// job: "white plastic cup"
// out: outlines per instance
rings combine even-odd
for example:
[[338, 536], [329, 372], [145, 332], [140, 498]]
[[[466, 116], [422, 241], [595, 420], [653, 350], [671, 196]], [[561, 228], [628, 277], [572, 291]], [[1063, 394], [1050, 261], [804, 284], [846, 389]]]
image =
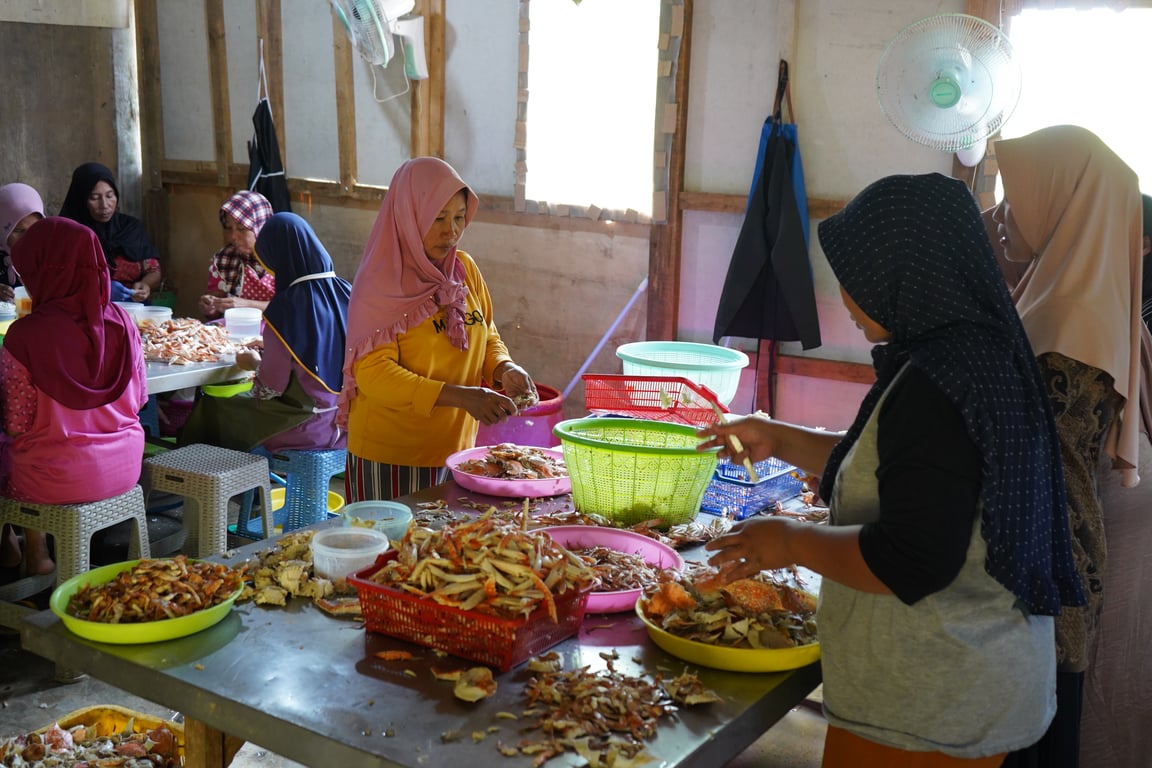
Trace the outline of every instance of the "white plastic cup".
[[14, 289], [14, 300], [16, 316], [18, 318], [24, 317], [30, 313], [32, 308], [32, 301], [25, 286], [19, 286]]
[[164, 323], [172, 318], [172, 308], [163, 306], [147, 306], [141, 305], [139, 322], [150, 322], [156, 325]]
[[113, 302], [128, 314], [136, 325], [140, 324], [144, 316], [144, 305], [137, 302], [129, 302]]
[[231, 338], [235, 341], [261, 336], [262, 311], [257, 308], [240, 307], [226, 310], [224, 314], [225, 327]]

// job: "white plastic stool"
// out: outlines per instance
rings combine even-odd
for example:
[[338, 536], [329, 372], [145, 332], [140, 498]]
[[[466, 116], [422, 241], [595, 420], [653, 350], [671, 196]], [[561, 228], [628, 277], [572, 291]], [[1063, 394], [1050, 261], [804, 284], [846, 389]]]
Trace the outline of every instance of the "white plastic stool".
[[52, 537], [55, 551], [56, 571], [54, 575], [26, 577], [0, 587], [0, 625], [19, 629], [19, 619], [32, 610], [15, 604], [50, 587], [54, 581], [57, 586], [74, 576], [91, 570], [91, 539], [95, 533], [129, 519], [134, 522], [134, 536], [129, 538], [128, 560], [151, 557], [144, 497], [140, 485], [135, 485], [129, 491], [109, 499], [72, 505], [37, 504], [0, 497], [0, 524], [11, 524], [44, 532]]
[[141, 481], [146, 494], [154, 490], [182, 496], [184, 500], [185, 552], [193, 557], [207, 557], [220, 554], [227, 548], [228, 506], [231, 498], [246, 491], [258, 489], [262, 491], [263, 534], [266, 539], [273, 535], [268, 461], [263, 456], [202, 444], [193, 444], [146, 458], [143, 463], [144, 470]]

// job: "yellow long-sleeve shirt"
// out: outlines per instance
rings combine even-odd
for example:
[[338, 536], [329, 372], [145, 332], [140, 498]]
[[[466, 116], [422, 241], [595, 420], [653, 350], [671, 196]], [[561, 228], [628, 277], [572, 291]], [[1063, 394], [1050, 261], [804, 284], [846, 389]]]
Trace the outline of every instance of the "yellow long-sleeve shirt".
[[358, 392], [349, 405], [348, 450], [356, 456], [376, 462], [412, 466], [442, 466], [452, 453], [474, 446], [479, 423], [463, 409], [434, 406], [444, 385], [476, 386], [491, 381], [498, 365], [511, 359], [493, 321], [491, 296], [477, 266], [469, 254], [461, 251], [457, 254], [465, 269], [466, 299], [465, 328], [469, 342], [468, 350], [460, 351], [449, 342], [444, 313], [440, 312], [361, 358], [353, 367]]

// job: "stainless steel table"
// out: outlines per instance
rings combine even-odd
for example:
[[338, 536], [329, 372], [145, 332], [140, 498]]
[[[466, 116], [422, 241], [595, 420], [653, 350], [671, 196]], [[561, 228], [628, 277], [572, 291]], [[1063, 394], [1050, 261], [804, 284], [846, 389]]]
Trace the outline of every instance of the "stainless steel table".
[[183, 365], [174, 365], [158, 362], [146, 362], [147, 389], [149, 396], [186, 388], [212, 384], [240, 378], [249, 373], [230, 362], [194, 363]]
[[[331, 618], [306, 601], [298, 601], [284, 609], [239, 605], [221, 624], [189, 637], [151, 645], [119, 646], [90, 642], [72, 635], [51, 612], [41, 612], [25, 620], [21, 639], [26, 649], [186, 714], [188, 768], [227, 765], [239, 739], [253, 742], [296, 761], [313, 766], [375, 767], [468, 765], [472, 768], [530, 766], [531, 757], [503, 757], [495, 746], [498, 740], [514, 745], [525, 737], [518, 722], [496, 718], [496, 712], [522, 712], [521, 691], [530, 674], [521, 667], [497, 676], [498, 694], [474, 705], [455, 700], [451, 684], [434, 680], [430, 666], [455, 668], [473, 665], [384, 636], [365, 632], [359, 623]], [[732, 759], [814, 690], [821, 680], [818, 663], [792, 672], [765, 674], [735, 673], [693, 667], [704, 684], [723, 696], [724, 702], [681, 710], [675, 718], [665, 718], [647, 749], [661, 765], [715, 768]], [[600, 653], [618, 653], [617, 670], [630, 674], [662, 672], [673, 676], [692, 666], [657, 649], [634, 614], [588, 615], [578, 636], [557, 645], [566, 669], [587, 665], [597, 670], [607, 664]], [[443, 497], [456, 510], [477, 499], [497, 503], [502, 500], [471, 495], [451, 482], [405, 500], [411, 503]], [[389, 649], [408, 649], [418, 656], [412, 661], [385, 662], [373, 654]], [[570, 753], [549, 762], [549, 766], [584, 766], [582, 759]], [[232, 562], [269, 546], [258, 541], [237, 551]], [[492, 725], [500, 729], [474, 744], [472, 733], [485, 733]], [[543, 505], [553, 510], [569, 502], [562, 496]], [[441, 741], [449, 731], [460, 734], [459, 741]]]

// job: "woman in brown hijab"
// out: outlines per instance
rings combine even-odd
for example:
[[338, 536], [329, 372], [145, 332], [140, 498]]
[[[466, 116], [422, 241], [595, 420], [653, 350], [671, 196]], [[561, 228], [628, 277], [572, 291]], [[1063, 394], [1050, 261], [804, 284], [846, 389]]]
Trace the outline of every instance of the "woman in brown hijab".
[[1139, 482], [1141, 348], [1141, 215], [1137, 176], [1098, 137], [1081, 127], [1064, 125], [1046, 128], [1017, 139], [1001, 141], [995, 147], [1004, 185], [1004, 200], [993, 215], [1006, 259], [1029, 265], [1011, 293], [1046, 381], [1060, 439], [1075, 560], [1089, 605], [1065, 609], [1056, 622], [1057, 664], [1057, 715], [1044, 738], [1031, 749], [1010, 754], [1004, 766], [1078, 766], [1081, 711], [1085, 676], [1104, 598], [1102, 575], [1106, 566], [1104, 515], [1096, 477], [1099, 462], [1108, 461], [1121, 484], [1129, 488]]

